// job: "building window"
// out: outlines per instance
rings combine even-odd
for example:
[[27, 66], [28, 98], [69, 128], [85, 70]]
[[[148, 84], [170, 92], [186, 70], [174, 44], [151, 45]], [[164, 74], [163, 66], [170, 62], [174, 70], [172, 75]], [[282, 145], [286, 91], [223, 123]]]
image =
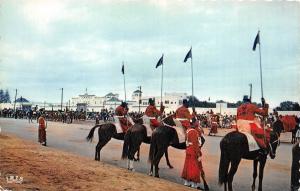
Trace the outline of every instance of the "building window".
[[173, 104], [173, 102], [170, 103]]
[[169, 104], [169, 100], [165, 100], [165, 104]]

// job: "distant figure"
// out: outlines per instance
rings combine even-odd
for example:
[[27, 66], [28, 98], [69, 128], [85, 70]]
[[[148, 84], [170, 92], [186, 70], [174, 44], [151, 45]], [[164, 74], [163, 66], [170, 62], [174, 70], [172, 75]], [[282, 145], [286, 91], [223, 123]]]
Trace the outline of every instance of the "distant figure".
[[33, 123], [32, 119], [33, 117], [33, 111], [30, 109], [28, 112], [28, 119], [29, 123]]
[[43, 113], [38, 119], [39, 128], [38, 129], [38, 135], [39, 143], [43, 145], [44, 146], [46, 146], [46, 121]]

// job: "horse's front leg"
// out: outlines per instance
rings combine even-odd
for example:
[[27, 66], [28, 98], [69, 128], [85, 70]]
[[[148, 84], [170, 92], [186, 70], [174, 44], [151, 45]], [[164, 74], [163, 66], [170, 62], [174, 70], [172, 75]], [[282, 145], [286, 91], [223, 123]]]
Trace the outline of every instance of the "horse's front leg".
[[262, 191], [262, 184], [264, 169], [266, 161], [266, 158], [265, 158], [260, 161], [259, 170], [259, 184], [258, 191]]
[[257, 170], [258, 160], [254, 160], [253, 163], [253, 178], [252, 191], [255, 191], [255, 185], [257, 174]]
[[168, 148], [165, 153], [165, 156], [167, 164], [170, 169], [174, 168], [173, 167], [170, 163], [168, 155]]
[[153, 174], [153, 162], [151, 161], [150, 169], [149, 176], [152, 176]]

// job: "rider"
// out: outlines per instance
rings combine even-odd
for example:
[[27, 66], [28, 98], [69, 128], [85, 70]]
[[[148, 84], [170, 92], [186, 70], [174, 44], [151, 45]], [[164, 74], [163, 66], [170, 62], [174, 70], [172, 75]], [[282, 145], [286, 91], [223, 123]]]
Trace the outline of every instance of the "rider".
[[159, 110], [156, 108], [154, 99], [150, 98], [149, 101], [149, 105], [146, 109], [145, 111], [145, 115], [150, 118], [150, 126], [155, 128], [160, 126], [160, 122], [157, 119], [158, 116], [162, 116], [161, 115], [163, 112], [165, 107], [164, 107], [162, 103], [161, 104], [160, 110]]
[[254, 104], [252, 104], [250, 99], [245, 95], [243, 99], [243, 104], [237, 108], [237, 127], [238, 131], [243, 132], [251, 133], [261, 148], [266, 149], [267, 149], [268, 145], [267, 147], [270, 137], [270, 131], [267, 129], [264, 130], [264, 127], [262, 123], [256, 119], [255, 114], [264, 117], [268, 115], [268, 111], [269, 105], [265, 102], [264, 98], [262, 98], [262, 102], [263, 108], [259, 108]]
[[128, 107], [126, 102], [122, 102], [121, 105], [116, 108], [115, 113], [115, 114], [119, 119], [123, 132], [127, 132], [128, 128], [130, 128], [132, 125], [125, 115], [127, 115], [128, 111]]
[[187, 99], [183, 99], [183, 105], [176, 110], [175, 117], [176, 118], [181, 122], [182, 126], [186, 129], [190, 127], [191, 127], [191, 125], [190, 120], [195, 117], [195, 112], [194, 110], [192, 114], [190, 114], [190, 111], [188, 109], [188, 103]]

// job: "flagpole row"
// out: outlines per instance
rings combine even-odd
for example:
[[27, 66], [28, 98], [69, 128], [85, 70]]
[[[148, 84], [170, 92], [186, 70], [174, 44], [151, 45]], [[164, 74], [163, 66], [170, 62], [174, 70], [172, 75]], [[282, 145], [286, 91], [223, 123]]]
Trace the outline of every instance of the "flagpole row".
[[194, 93], [194, 88], [193, 73], [193, 60], [191, 56], [191, 68], [192, 82], [192, 96], [193, 108], [193, 112], [195, 110], [195, 106]]
[[162, 107], [163, 99], [162, 101], [162, 96], [163, 92], [162, 94], [163, 90], [163, 72], [164, 64], [162, 64], [161, 78], [161, 99], [160, 103], [162, 104], [160, 104]]
[[263, 91], [263, 87], [262, 74], [262, 70], [261, 55], [261, 42], [259, 42], [259, 54], [260, 58], [259, 56], [260, 60], [260, 78], [261, 88], [261, 92], [262, 98], [264, 98]]
[[122, 68], [123, 78], [124, 88], [124, 92], [125, 100], [124, 100], [126, 103], [126, 92], [125, 79], [125, 71], [124, 66], [125, 68], [124, 64], [124, 60], [122, 63]]

